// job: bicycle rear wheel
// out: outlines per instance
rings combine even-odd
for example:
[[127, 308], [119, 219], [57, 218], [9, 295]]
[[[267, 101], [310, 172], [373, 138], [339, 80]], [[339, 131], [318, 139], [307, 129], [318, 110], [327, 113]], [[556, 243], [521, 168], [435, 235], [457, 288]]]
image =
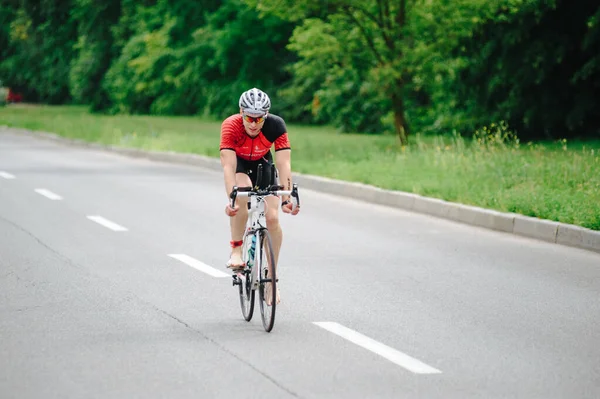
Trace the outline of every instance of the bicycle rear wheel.
[[[252, 289], [252, 276], [251, 271], [247, 266], [242, 272], [238, 273], [240, 305], [244, 319], [249, 322], [252, 318], [253, 314], [255, 299], [255, 290]], [[243, 259], [247, 265], [248, 259], [248, 249], [251, 244], [252, 236], [248, 235], [244, 238], [243, 251]]]
[[259, 276], [259, 294], [261, 315], [264, 328], [268, 333], [272, 330], [275, 319], [276, 307], [277, 287], [276, 268], [270, 233], [266, 229], [261, 232], [260, 246], [261, 245]]

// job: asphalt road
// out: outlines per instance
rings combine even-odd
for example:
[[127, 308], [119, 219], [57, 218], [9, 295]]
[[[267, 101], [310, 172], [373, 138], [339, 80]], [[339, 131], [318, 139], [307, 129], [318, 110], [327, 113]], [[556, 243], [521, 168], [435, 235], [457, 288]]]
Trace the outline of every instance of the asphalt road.
[[230, 276], [216, 277], [184, 263], [173, 255], [187, 255], [218, 275], [229, 255], [228, 220], [223, 211], [226, 201], [222, 175], [214, 171], [137, 159], [61, 145], [14, 134], [0, 133], [0, 398], [12, 398], [392, 398], [600, 398], [600, 254], [463, 225], [408, 212], [335, 197], [300, 188], [303, 211], [297, 216], [281, 215], [285, 238], [279, 268], [281, 299], [273, 332], [264, 333], [258, 312], [250, 323], [244, 322]]

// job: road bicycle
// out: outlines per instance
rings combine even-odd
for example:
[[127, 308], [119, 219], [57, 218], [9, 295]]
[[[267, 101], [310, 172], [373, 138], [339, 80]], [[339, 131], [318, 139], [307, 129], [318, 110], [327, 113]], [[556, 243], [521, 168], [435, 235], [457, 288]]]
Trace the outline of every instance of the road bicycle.
[[244, 268], [233, 273], [233, 285], [238, 287], [241, 308], [244, 319], [250, 321], [253, 315], [256, 290], [258, 292], [261, 315], [264, 329], [269, 332], [273, 329], [275, 319], [277, 292], [277, 285], [276, 264], [270, 235], [267, 229], [265, 214], [265, 198], [271, 195], [277, 196], [289, 195], [294, 206], [299, 206], [298, 185], [293, 183], [292, 190], [284, 190], [284, 186], [276, 185], [271, 185], [264, 189], [259, 189], [258, 184], [261, 180], [262, 172], [262, 165], [259, 165], [257, 171], [256, 187], [240, 187], [234, 186], [230, 196], [232, 209], [237, 197], [248, 197], [248, 218], [243, 239], [242, 249]]

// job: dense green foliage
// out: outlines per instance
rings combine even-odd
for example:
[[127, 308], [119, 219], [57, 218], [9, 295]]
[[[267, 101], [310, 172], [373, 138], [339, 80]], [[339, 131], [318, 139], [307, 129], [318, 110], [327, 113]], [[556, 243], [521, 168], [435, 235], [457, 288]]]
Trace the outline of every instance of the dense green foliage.
[[18, 1], [3, 1], [2, 6], [0, 25], [9, 29], [9, 44], [2, 52], [2, 60], [0, 64], [0, 79], [4, 81], [7, 86], [15, 88], [24, 93], [28, 99], [56, 104], [68, 101], [70, 97], [68, 77], [73, 53], [72, 47], [76, 38], [76, 21], [70, 17], [69, 12], [73, 6], [73, 2], [69, 0], [22, 0]]
[[518, 8], [502, 7], [492, 21], [478, 27], [474, 32], [474, 39], [465, 42], [460, 50], [463, 55], [472, 58], [469, 67], [462, 70], [458, 98], [479, 125], [490, 119], [505, 119], [525, 137], [539, 139], [557, 139], [563, 137], [599, 137], [600, 117], [600, 7], [596, 2], [583, 2], [576, 5], [566, 1], [551, 1], [529, 2]]
[[409, 133], [468, 133], [495, 122], [507, 121], [521, 139], [589, 137], [600, 136], [600, 6], [591, 1], [574, 6], [566, 0], [107, 0], [0, 0], [0, 80], [34, 102], [87, 104], [92, 110], [116, 113], [225, 116], [236, 111], [236, 101], [242, 90], [259, 86], [273, 97], [273, 110], [292, 122], [335, 125], [342, 132], [395, 133], [405, 145]]
[[120, 15], [120, 0], [105, 0], [99, 3], [89, 0], [75, 0], [76, 6], [70, 15], [78, 22], [77, 42], [74, 48], [74, 55], [71, 66], [69, 80], [71, 95], [76, 102], [90, 104], [93, 110], [99, 110], [109, 106], [109, 99], [108, 94], [102, 87], [101, 83], [113, 57], [116, 53], [113, 49], [113, 36], [110, 28], [117, 22]]

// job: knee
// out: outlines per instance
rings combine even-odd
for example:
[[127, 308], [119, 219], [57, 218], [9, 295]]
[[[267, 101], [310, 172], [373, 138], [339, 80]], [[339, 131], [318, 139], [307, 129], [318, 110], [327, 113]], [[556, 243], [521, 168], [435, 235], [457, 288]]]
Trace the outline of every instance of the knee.
[[266, 220], [268, 229], [269, 228], [275, 228], [279, 226], [279, 217], [278, 213], [276, 209], [270, 209], [265, 215]]

